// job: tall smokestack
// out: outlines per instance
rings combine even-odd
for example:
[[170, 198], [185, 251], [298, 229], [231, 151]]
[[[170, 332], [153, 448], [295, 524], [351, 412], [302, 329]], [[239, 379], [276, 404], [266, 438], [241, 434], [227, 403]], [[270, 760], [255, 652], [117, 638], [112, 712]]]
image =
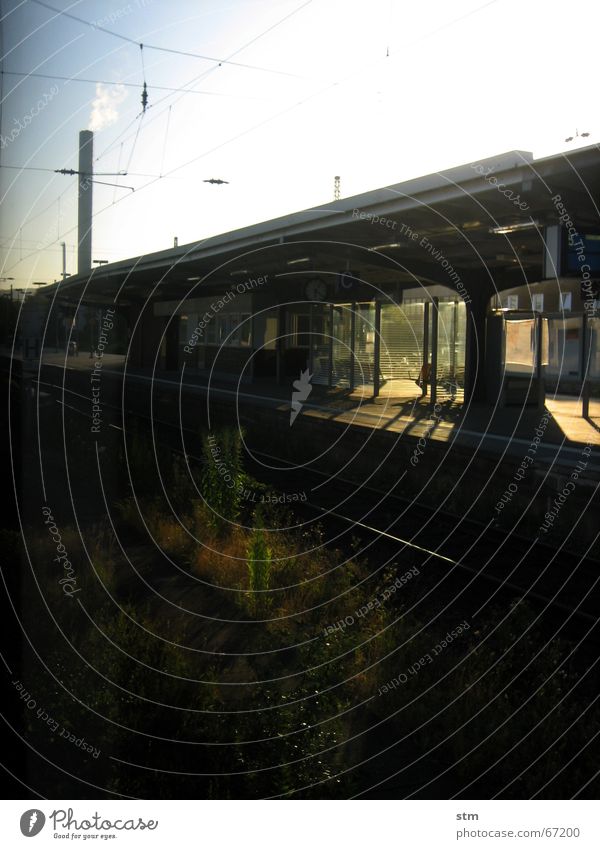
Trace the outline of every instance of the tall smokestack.
[[79, 164], [78, 169], [79, 173], [78, 194], [78, 274], [90, 272], [92, 263], [92, 187], [93, 163], [93, 132], [83, 129], [79, 134]]

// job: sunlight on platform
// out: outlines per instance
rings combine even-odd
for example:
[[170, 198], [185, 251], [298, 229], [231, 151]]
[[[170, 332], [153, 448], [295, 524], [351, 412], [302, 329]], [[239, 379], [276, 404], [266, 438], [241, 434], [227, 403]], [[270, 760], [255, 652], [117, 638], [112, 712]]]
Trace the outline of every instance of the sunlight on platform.
[[600, 445], [600, 399], [590, 399], [589, 406], [589, 416], [587, 420], [582, 417], [582, 401], [575, 396], [566, 396], [546, 397], [546, 407], [552, 414], [556, 422], [568, 440], [579, 442], [588, 442], [592, 444]]

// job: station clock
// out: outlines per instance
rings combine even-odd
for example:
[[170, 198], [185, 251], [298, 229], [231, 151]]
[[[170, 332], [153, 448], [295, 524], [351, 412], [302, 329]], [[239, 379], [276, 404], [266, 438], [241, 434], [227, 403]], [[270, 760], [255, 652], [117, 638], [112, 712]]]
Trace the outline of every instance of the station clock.
[[305, 293], [308, 300], [313, 301], [323, 301], [326, 299], [327, 291], [327, 287], [325, 282], [318, 278], [313, 278], [306, 285]]

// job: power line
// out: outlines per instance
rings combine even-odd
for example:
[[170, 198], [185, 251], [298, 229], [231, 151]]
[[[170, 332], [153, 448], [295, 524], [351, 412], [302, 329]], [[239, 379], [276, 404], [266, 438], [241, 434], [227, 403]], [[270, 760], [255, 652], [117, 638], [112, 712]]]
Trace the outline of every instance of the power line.
[[0, 167], [2, 168], [15, 170], [26, 171], [24, 170], [31, 171], [35, 171], [54, 172], [54, 169], [39, 167], [28, 166], [24, 166], [6, 165], [2, 164]]
[[168, 136], [170, 123], [171, 113], [171, 104], [168, 110], [166, 128], [162, 154], [161, 160], [160, 173], [161, 178], [162, 176]]
[[0, 77], [0, 135], [2, 128], [3, 103], [4, 99], [4, 81], [3, 77], [4, 63], [4, 40], [3, 35], [4, 29], [1, 22], [4, 18], [4, 15], [0, 20], [0, 63], [1, 61], [0, 72], [1, 70]]
[[[226, 61], [228, 61], [277, 27], [278, 27], [291, 17], [295, 15], [313, 0], [307, 0], [307, 1], [283, 17], [229, 54]], [[180, 100], [186, 92], [187, 93], [187, 86], [191, 85], [215, 72], [221, 66], [220, 63], [192, 78], [187, 84], [186, 88], [182, 90]], [[111, 150], [114, 145], [123, 137], [135, 120], [128, 127], [120, 133], [116, 137], [101, 154], [96, 157], [96, 161], [98, 161]], [[166, 95], [154, 104], [154, 108], [164, 101], [168, 99], [170, 95]], [[148, 126], [148, 122], [146, 122], [146, 127]], [[150, 123], [153, 123], [151, 118]]]
[[[56, 173], [77, 174], [78, 172], [71, 169], [55, 169], [30, 166], [2, 165], [0, 167], [13, 170], [26, 171], [36, 171]], [[159, 175], [145, 173], [122, 171], [117, 172], [110, 172], [110, 174], [117, 173], [118, 176], [126, 176], [152, 178], [158, 179]], [[94, 172], [96, 174], [101, 175], [105, 172]], [[53, 202], [51, 203], [56, 203], [56, 198]]]
[[[119, 156], [117, 166], [117, 172], [119, 172], [120, 168], [121, 159], [123, 148], [123, 144], [121, 143], [119, 152]], [[116, 190], [117, 192], [116, 185], [113, 194], [113, 204], [114, 204], [116, 197]], [[118, 176], [117, 178], [117, 184], [118, 182]]]
[[[186, 167], [202, 158], [231, 143], [276, 119], [304, 105], [309, 101], [323, 94], [331, 89], [347, 82], [359, 74], [364, 73], [364, 69], [359, 69], [341, 80], [335, 81], [292, 105], [285, 108], [274, 115], [242, 131], [234, 136], [229, 138], [212, 148], [172, 169], [165, 176], [147, 175], [153, 178], [137, 190], [138, 195], [144, 189], [148, 188], [161, 179], [165, 177], [170, 177], [173, 173]], [[435, 34], [496, 3], [499, 0], [488, 0], [488, 2], [466, 14], [459, 17], [414, 40], [411, 44], [416, 44]], [[126, 199], [130, 195], [127, 195], [97, 211], [92, 217], [95, 218], [113, 206], [118, 203]], [[78, 228], [76, 224], [64, 233], [62, 238]], [[380, 63], [386, 59], [373, 62], [367, 67], [370, 69], [380, 64]], [[21, 263], [19, 261], [6, 270], [10, 271]], [[30, 0], [41, 5], [48, 5], [39, 0]], [[24, 258], [26, 260], [35, 254], [35, 251]], [[404, 47], [412, 45], [401, 45]], [[40, 169], [43, 170], [52, 170], [50, 169]]]
[[[129, 87], [139, 89], [139, 84], [119, 81], [99, 80], [77, 77], [71, 77], [54, 74], [49, 74], [30, 72], [2, 71], [4, 75], [16, 76], [26, 78], [37, 78], [98, 85]], [[269, 98], [263, 98], [251, 95], [241, 95], [228, 93], [194, 89], [190, 89], [179, 87], [172, 87], [152, 84], [152, 89], [174, 93], [187, 93], [244, 100], [252, 100], [264, 102], [270, 102]]]
[[136, 131], [133, 144], [130, 153], [127, 165], [126, 174], [131, 164], [131, 163], [137, 143], [139, 135], [143, 120], [145, 116], [145, 105], [142, 114], [137, 116], [139, 120]]
[[[155, 45], [145, 44], [146, 49], [214, 62], [221, 66], [227, 64], [247, 70], [252, 70], [300, 79], [307, 80], [311, 78], [289, 72], [243, 63], [235, 62], [229, 59], [208, 56], [203, 54]], [[100, 31], [131, 44], [140, 45], [139, 41], [88, 21], [64, 10], [60, 10], [41, 0], [29, 0], [57, 14], [74, 20], [96, 31]], [[290, 16], [311, 3], [313, 0], [307, 0], [299, 8], [286, 17]], [[266, 32], [273, 28], [272, 26]]]
[[21, 0], [21, 2], [7, 12], [6, 14], [2, 15], [0, 13], [0, 24], [7, 18], [21, 7], [27, 1], [25, 0]]
[[[21, 224], [21, 227], [23, 227], [35, 220], [46, 212], [57, 202], [59, 206], [58, 214], [58, 218], [60, 219], [60, 199], [72, 188], [68, 187], [55, 198], [43, 209]], [[14, 238], [14, 234], [13, 236], [5, 238]]]
[[[223, 64], [238, 64], [242, 67], [240, 63], [231, 62], [232, 57], [238, 54], [261, 38], [267, 33], [272, 31], [312, 2], [312, 0], [307, 0], [302, 5], [293, 10], [231, 53], [225, 60], [213, 59], [219, 64], [192, 79], [189, 84], [191, 84], [207, 76]], [[59, 10], [40, 0], [31, 0], [34, 2], [53, 11], [58, 15], [63, 14], [95, 29], [98, 28], [110, 34], [134, 44], [139, 44], [142, 52], [142, 65], [143, 63], [143, 44], [102, 27], [98, 27], [70, 13]], [[136, 116], [124, 130], [96, 157], [95, 161], [99, 161], [102, 157], [108, 153], [127, 131], [136, 121], [139, 116]], [[138, 124], [135, 135], [133, 147], [135, 148], [140, 130], [140, 125]], [[170, 95], [165, 96], [154, 105], [158, 106], [163, 100], [167, 99]], [[188, 93], [189, 89], [179, 89], [182, 95]], [[309, 79], [296, 75], [289, 75], [302, 79]], [[255, 67], [260, 70], [269, 70], [255, 66], [247, 66], [250, 67]], [[133, 148], [128, 161], [131, 162], [131, 158], [133, 154]], [[165, 48], [165, 52], [174, 52]], [[135, 84], [128, 83], [129, 86], [134, 86]], [[156, 48], [149, 46], [153, 49], [163, 49], [161, 48]], [[155, 175], [147, 175], [151, 178]], [[167, 91], [171, 90], [164, 87]]]

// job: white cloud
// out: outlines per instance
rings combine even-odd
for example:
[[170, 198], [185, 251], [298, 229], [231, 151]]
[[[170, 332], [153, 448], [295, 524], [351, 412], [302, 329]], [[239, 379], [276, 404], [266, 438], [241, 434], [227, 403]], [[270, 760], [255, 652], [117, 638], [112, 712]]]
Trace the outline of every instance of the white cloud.
[[115, 85], [110, 88], [106, 88], [102, 83], [96, 83], [96, 96], [92, 103], [92, 109], [88, 125], [88, 129], [95, 132], [103, 129], [115, 123], [118, 119], [119, 115], [117, 107], [123, 102], [127, 95], [125, 87], [119, 84]]

